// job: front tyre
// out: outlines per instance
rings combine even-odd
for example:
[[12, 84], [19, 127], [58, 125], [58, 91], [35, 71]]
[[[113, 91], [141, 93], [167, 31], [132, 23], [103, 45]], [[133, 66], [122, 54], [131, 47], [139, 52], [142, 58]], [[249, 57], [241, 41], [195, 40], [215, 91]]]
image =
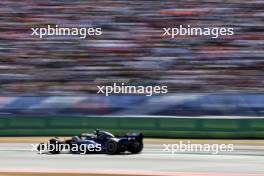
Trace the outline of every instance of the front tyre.
[[119, 153], [119, 151], [118, 142], [114, 140], [111, 140], [111, 139], [107, 141], [106, 146], [106, 150], [107, 154], [115, 154]]
[[50, 139], [49, 142], [48, 152], [52, 154], [59, 154], [61, 151], [60, 147], [62, 146], [60, 146], [61, 142], [59, 140], [55, 139]]

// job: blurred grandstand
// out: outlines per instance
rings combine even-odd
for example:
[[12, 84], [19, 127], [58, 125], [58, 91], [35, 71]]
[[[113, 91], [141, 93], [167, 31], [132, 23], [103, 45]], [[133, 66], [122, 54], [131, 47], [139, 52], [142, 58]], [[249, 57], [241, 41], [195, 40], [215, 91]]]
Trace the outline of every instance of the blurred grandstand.
[[[50, 0], [42, 1], [25, 1], [5, 0], [0, 2], [0, 95], [0, 113], [5, 114], [48, 114], [112, 114], [125, 115], [129, 114], [166, 115], [263, 115], [264, 111], [264, 24], [264, 2], [257, 0], [248, 1], [244, 0], [180, 0], [150, 1], [146, 0], [134, 1], [108, 0], [93, 1], [69, 0], [59, 1]], [[106, 97], [95, 95], [97, 91], [96, 86], [121, 80], [133, 85], [167, 85], [169, 90], [170, 94], [161, 97], [127, 96], [118, 96]], [[225, 26], [234, 28], [235, 36], [215, 39], [201, 37], [188, 37], [181, 36], [174, 40], [161, 37], [163, 27], [174, 27], [182, 24], [205, 27]], [[95, 38], [83, 39], [68, 37], [49, 37], [41, 39], [31, 36], [31, 27], [43, 26], [48, 24], [73, 27], [101, 26], [103, 30], [103, 35]]]

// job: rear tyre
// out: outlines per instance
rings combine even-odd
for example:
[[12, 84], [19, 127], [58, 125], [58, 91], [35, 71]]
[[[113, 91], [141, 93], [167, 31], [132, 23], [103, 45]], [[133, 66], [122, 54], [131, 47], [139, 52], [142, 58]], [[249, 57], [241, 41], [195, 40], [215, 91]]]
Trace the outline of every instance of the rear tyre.
[[133, 155], [134, 154], [140, 153], [143, 149], [144, 145], [143, 146], [143, 142], [136, 141], [129, 147], [128, 151], [129, 149], [129, 153], [130, 151]]
[[111, 139], [107, 141], [106, 146], [106, 150], [107, 154], [115, 154], [119, 153], [119, 151], [118, 142], [114, 140], [111, 140]]

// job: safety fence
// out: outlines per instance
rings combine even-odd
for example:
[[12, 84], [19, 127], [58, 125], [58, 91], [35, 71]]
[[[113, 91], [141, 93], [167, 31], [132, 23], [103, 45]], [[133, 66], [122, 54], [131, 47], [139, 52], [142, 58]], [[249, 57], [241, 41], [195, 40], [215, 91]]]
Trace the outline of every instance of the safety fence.
[[41, 136], [56, 135], [60, 136], [75, 135], [82, 133], [92, 132], [95, 129], [109, 130], [109, 131], [119, 135], [129, 132], [141, 132], [148, 137], [161, 137], [192, 138], [264, 138], [264, 118], [229, 118], [223, 117], [215, 118], [205, 117], [201, 118], [197, 117], [193, 118], [183, 117], [138, 117], [129, 116], [123, 117], [102, 116], [97, 117], [93, 116], [44, 116], [40, 117], [30, 116], [22, 117], [24, 116], [6, 116], [4, 117], [0, 117], [0, 136]]

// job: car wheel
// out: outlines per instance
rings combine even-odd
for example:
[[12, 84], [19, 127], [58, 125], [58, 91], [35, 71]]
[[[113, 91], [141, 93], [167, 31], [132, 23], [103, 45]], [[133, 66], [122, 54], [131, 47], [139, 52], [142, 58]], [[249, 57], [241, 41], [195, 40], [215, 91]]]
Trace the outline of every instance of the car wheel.
[[61, 152], [60, 149], [60, 145], [58, 144], [62, 143], [58, 140], [56, 139], [50, 139], [49, 142], [48, 152], [52, 154], [59, 154]]
[[129, 147], [129, 151], [134, 154], [139, 153], [143, 150], [143, 142], [136, 141]]
[[115, 141], [110, 139], [110, 140], [107, 141], [106, 146], [106, 152], [109, 154], [115, 154], [119, 153], [118, 142]]
[[80, 154], [80, 146], [78, 144], [74, 143], [75, 144], [70, 144], [70, 153], [75, 154]]

